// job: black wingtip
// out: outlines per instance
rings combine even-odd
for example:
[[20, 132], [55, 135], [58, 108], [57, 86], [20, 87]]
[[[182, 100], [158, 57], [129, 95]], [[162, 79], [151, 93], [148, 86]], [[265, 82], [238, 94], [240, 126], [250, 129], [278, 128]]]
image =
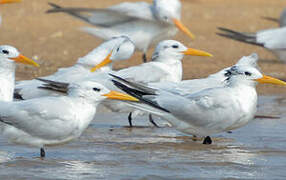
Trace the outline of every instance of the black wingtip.
[[128, 83], [128, 81], [118, 76], [111, 73], [109, 73], [109, 75], [116, 79], [117, 79], [124, 82]]
[[53, 8], [48, 10], [47, 9], [46, 13], [51, 13], [60, 12], [57, 10], [62, 9], [62, 7], [54, 3], [50, 2], [47, 3]]
[[[167, 110], [168, 109], [163, 108], [157, 104], [157, 103], [143, 97], [143, 96], [147, 94], [146, 93], [139, 90], [134, 89], [129, 87], [122, 83], [116, 80], [112, 79], [111, 81], [115, 84], [114, 85], [128, 94], [140, 100], [141, 103], [144, 103], [149, 105], [157, 109], [159, 109], [165, 112], [169, 112], [167, 113], [171, 112]], [[119, 77], [119, 79], [123, 79], [121, 78]], [[116, 77], [118, 76], [113, 76]]]

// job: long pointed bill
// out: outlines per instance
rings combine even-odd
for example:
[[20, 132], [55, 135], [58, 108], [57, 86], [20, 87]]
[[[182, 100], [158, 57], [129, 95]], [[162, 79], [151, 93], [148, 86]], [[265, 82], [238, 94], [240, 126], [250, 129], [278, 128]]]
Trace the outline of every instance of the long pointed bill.
[[112, 62], [112, 60], [110, 60], [110, 58], [112, 54], [112, 53], [113, 52], [109, 53], [107, 57], [99, 64], [94, 67], [89, 71], [94, 72], [98, 69]]
[[267, 83], [271, 84], [280, 85], [286, 86], [286, 82], [283, 81], [269, 76], [263, 75], [263, 77], [259, 79], [256, 79], [257, 82], [262, 83]]
[[196, 38], [195, 37], [190, 31], [181, 21], [177, 19], [173, 19], [173, 23], [175, 24], [178, 29], [179, 29], [192, 39]]
[[185, 55], [200, 56], [205, 56], [212, 57], [213, 55], [207, 52], [195, 49], [190, 48], [186, 49], [188, 50], [181, 52]]
[[39, 67], [39, 64], [38, 64], [34, 61], [33, 60], [26, 57], [20, 54], [18, 57], [14, 58], [8, 58], [15, 61], [19, 63], [30, 65], [37, 66], [35, 67]]
[[123, 100], [128, 101], [138, 101], [136, 102], [140, 101], [136, 98], [132, 96], [122, 93], [115, 91], [111, 91], [107, 94], [102, 95], [105, 96], [109, 99]]
[[11, 3], [21, 2], [23, 0], [0, 0], [0, 4], [4, 4]]

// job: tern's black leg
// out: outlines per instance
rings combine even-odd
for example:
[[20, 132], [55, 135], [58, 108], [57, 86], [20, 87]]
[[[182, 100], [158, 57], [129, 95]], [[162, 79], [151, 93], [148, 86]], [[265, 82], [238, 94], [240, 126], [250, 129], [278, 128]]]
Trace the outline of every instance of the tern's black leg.
[[130, 112], [128, 116], [129, 126], [129, 127], [133, 127], [132, 120], [132, 112]]
[[159, 128], [159, 127], [154, 121], [151, 114], [149, 114], [149, 120], [155, 127]]
[[147, 61], [147, 58], [146, 53], [143, 53], [143, 54], [142, 58], [144, 63], [148, 62]]
[[203, 144], [212, 144], [212, 140], [211, 140], [210, 136], [208, 136], [204, 138]]
[[40, 154], [41, 158], [44, 158], [45, 156], [45, 151], [43, 147], [40, 149]]

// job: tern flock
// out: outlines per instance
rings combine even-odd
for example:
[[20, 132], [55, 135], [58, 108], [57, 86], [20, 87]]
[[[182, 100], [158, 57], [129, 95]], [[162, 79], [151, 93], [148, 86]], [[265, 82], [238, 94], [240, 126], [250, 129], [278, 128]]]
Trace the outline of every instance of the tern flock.
[[[182, 60], [185, 55], [211, 57], [212, 54], [199, 50], [188, 48], [180, 42], [170, 39], [179, 29], [192, 39], [195, 37], [181, 21], [181, 2], [177, 0], [154, 0], [152, 4], [144, 2], [126, 2], [103, 9], [95, 8], [77, 8], [71, 7], [65, 8], [59, 5], [50, 3], [51, 9], [46, 12], [50, 13], [63, 12], [95, 26], [82, 28], [87, 32], [106, 41], [85, 56], [78, 59], [73, 66], [59, 69], [56, 73], [31, 80], [15, 81], [15, 62], [39, 67], [36, 62], [20, 54], [15, 47], [4, 45], [0, 46], [0, 131], [10, 142], [39, 147], [41, 157], [46, 157], [44, 147], [48, 145], [56, 145], [68, 142], [80, 136], [94, 118], [98, 106], [103, 106], [114, 112], [123, 112], [128, 113], [129, 126], [132, 127], [132, 119], [138, 115], [149, 114], [150, 122], [158, 126], [153, 120], [152, 115], [160, 117], [169, 122], [172, 127], [186, 134], [205, 138], [202, 144], [212, 144], [211, 135], [236, 129], [244, 126], [255, 118], [258, 97], [256, 90], [257, 83], [267, 83], [286, 86], [286, 82], [262, 74], [257, 63], [259, 56], [255, 53], [243, 57], [234, 65], [201, 79], [182, 80], [183, 74]], [[236, 40], [264, 47], [274, 53], [282, 61], [286, 63], [286, 43], [283, 39], [286, 35], [284, 10], [279, 21], [281, 27], [261, 31], [254, 33], [243, 33], [220, 27], [219, 35]], [[113, 62], [130, 59], [136, 49], [143, 52], [143, 59], [145, 63], [116, 71], [112, 67]], [[152, 44], [157, 44], [151, 60], [147, 62], [146, 52]], [[0, 4], [16, 2], [21, 0], [0, 0]]]

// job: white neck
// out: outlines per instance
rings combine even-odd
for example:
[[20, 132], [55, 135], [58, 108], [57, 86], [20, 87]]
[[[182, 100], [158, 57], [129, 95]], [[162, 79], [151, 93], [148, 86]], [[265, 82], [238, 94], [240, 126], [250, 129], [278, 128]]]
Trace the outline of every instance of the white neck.
[[13, 63], [4, 63], [6, 64], [1, 64], [0, 69], [0, 100], [3, 101], [11, 101], [13, 100], [13, 96], [15, 83], [15, 66], [17, 66]]
[[153, 61], [163, 64], [163, 65], [159, 67], [170, 75], [167, 77], [167, 81], [178, 82], [180, 82], [182, 79], [183, 73], [182, 64], [181, 60], [175, 59], [177, 60], [175, 60], [171, 58], [163, 58], [159, 57], [161, 58], [157, 58]]

